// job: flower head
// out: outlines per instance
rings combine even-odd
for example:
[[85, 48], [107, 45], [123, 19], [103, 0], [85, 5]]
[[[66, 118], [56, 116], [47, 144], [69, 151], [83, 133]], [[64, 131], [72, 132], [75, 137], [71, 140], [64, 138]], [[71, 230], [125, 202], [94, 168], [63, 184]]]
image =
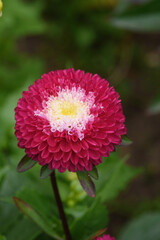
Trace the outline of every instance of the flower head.
[[115, 238], [110, 236], [111, 235], [102, 235], [104, 236], [95, 238], [95, 240], [115, 240]]
[[78, 170], [82, 172], [85, 168], [88, 171], [92, 170], [92, 166], [102, 163], [102, 156], [108, 156], [114, 149], [114, 145], [118, 145], [122, 142], [121, 135], [126, 134], [126, 129], [124, 124], [125, 118], [122, 111], [121, 100], [119, 100], [119, 94], [115, 91], [113, 87], [109, 87], [109, 83], [96, 74], [86, 73], [80, 70], [69, 69], [67, 70], [61, 70], [53, 71], [43, 75], [42, 78], [37, 80], [34, 84], [29, 87], [28, 91], [23, 92], [22, 98], [19, 99], [15, 112], [16, 125], [15, 128], [15, 133], [19, 142], [18, 144], [20, 148], [24, 148], [28, 156], [34, 160], [39, 162], [41, 166], [48, 164], [50, 169], [57, 169], [61, 172], [67, 170], [74, 172]]

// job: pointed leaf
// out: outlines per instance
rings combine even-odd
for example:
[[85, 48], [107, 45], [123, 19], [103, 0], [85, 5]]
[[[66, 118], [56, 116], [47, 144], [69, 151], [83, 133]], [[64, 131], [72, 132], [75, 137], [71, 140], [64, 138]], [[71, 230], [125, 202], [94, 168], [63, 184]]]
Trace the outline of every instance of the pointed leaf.
[[13, 199], [16, 205], [21, 212], [25, 215], [31, 219], [45, 232], [50, 236], [57, 240], [62, 240], [52, 228], [47, 222], [45, 219], [43, 219], [41, 215], [34, 209], [28, 204], [19, 198], [15, 197], [13, 197]]
[[55, 170], [50, 170], [48, 166], [49, 165], [46, 165], [42, 167], [40, 173], [40, 178], [43, 179], [48, 178], [46, 177], [50, 176], [50, 174]]
[[22, 172], [24, 172], [28, 170], [34, 166], [34, 165], [38, 162], [34, 161], [27, 156], [29, 155], [25, 155], [19, 163], [17, 167], [17, 171], [21, 173]]
[[127, 135], [123, 135], [122, 137], [122, 141], [120, 145], [121, 146], [128, 146], [132, 144], [133, 143], [132, 140], [131, 141]]
[[89, 196], [94, 197], [96, 196], [96, 191], [95, 186], [93, 182], [86, 171], [77, 171], [77, 173], [78, 179], [81, 185], [84, 190]]
[[98, 180], [99, 177], [98, 172], [96, 166], [94, 166], [91, 171], [88, 172], [88, 175], [97, 180]]

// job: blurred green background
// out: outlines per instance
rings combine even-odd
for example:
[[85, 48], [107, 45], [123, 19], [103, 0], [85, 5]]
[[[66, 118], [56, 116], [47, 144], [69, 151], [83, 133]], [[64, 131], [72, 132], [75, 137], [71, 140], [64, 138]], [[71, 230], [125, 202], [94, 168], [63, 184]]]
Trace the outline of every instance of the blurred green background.
[[[104, 195], [104, 200], [108, 213], [106, 223], [100, 213], [97, 218], [101, 216], [100, 222], [105, 223], [102, 227], [108, 226], [108, 231], [114, 236], [121, 240], [160, 240], [160, 125], [160, 0], [71, 0], [3, 0], [3, 14], [0, 18], [0, 235], [0, 239], [16, 240], [45, 239], [50, 239], [41, 229], [22, 216], [13, 203], [12, 196], [20, 196], [34, 207], [42, 210], [41, 215], [51, 215], [48, 200], [51, 199], [50, 205], [52, 205], [49, 183], [38, 179], [39, 167], [22, 176], [16, 173], [16, 165], [25, 153], [17, 147], [17, 141], [14, 135], [14, 109], [19, 98], [24, 90], [45, 72], [72, 67], [99, 74], [110, 82], [121, 95], [129, 137], [134, 141], [131, 146], [121, 148], [116, 156], [112, 155], [105, 168], [114, 172], [114, 177], [108, 174], [107, 186]], [[59, 177], [62, 190], [62, 197], [68, 207], [68, 213], [71, 222], [73, 216], [81, 219], [82, 206], [72, 212], [70, 207], [74, 206], [77, 198], [83, 202], [85, 197], [81, 189], [76, 190], [77, 184], [74, 188], [73, 178], [68, 180], [68, 176]], [[127, 163], [123, 166], [118, 166], [118, 160], [128, 153]], [[59, 219], [54, 216], [49, 217], [59, 225]], [[48, 205], [48, 210], [43, 207], [40, 199]], [[73, 227], [73, 234], [76, 234], [76, 222]], [[74, 195], [69, 195], [70, 189], [75, 191]], [[106, 195], [114, 190], [116, 194]], [[140, 171], [139, 175], [129, 182]], [[34, 194], [40, 184], [40, 189]], [[116, 182], [121, 182], [120, 187]], [[86, 236], [82, 238], [87, 240]]]

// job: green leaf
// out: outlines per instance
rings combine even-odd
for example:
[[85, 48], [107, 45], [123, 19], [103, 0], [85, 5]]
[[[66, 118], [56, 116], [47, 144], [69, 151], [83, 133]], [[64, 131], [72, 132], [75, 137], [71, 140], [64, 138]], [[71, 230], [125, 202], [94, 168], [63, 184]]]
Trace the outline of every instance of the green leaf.
[[0, 201], [0, 231], [6, 235], [6, 233], [7, 233], [11, 230], [11, 226], [13, 226], [16, 221], [17, 223], [17, 220], [20, 216], [20, 214], [18, 210], [17, 210], [13, 204], [3, 203], [5, 202]]
[[160, 240], [160, 212], [156, 213], [148, 213], [143, 215], [136, 219], [135, 219], [125, 226], [120, 235], [120, 240], [142, 240]]
[[[19, 37], [25, 36], [28, 34], [39, 34], [44, 32], [46, 27], [43, 21], [40, 16], [40, 15], [42, 8], [42, 2], [35, 3], [26, 3], [22, 1], [18, 0], [7, 0], [9, 1], [5, 1], [5, 4], [3, 10], [3, 17], [1, 18], [0, 25], [0, 35], [3, 36], [3, 35], [12, 37], [11, 38], [11, 39]], [[9, 31], [7, 32], [4, 30], [8, 29]]]
[[1, 169], [0, 170], [0, 181], [2, 177], [8, 172], [9, 168], [9, 166], [5, 165], [7, 166], [5, 166]]
[[77, 171], [77, 173], [78, 179], [82, 187], [87, 194], [91, 197], [95, 197], [96, 195], [96, 191], [95, 186], [93, 182], [86, 171]]
[[[55, 231], [60, 235], [63, 233], [63, 229], [61, 225], [61, 221], [59, 218], [59, 214], [56, 203], [55, 199], [53, 197], [51, 185], [49, 184], [48, 180], [41, 182], [41, 187], [39, 187], [39, 182], [38, 180], [38, 185], [37, 185], [34, 187], [32, 182], [32, 186], [31, 188], [31, 184], [25, 185], [25, 187], [20, 190], [21, 191], [16, 192], [16, 197], [20, 198], [21, 199], [29, 205], [37, 212], [38, 212], [45, 222], [47, 222], [48, 225], [52, 226]], [[37, 174], [37, 179], [39, 180], [38, 175]], [[47, 198], [47, 203], [46, 201]]]
[[123, 135], [122, 137], [122, 141], [120, 145], [121, 146], [127, 146], [132, 144], [134, 142], [131, 141], [127, 135]]
[[48, 166], [49, 165], [46, 165], [42, 167], [40, 173], [40, 178], [43, 179], [48, 178], [46, 177], [50, 176], [50, 174], [55, 170], [50, 170]]
[[26, 171], [32, 168], [37, 162], [32, 160], [33, 159], [30, 159], [26, 154], [19, 163], [17, 167], [17, 171], [21, 173]]
[[62, 240], [61, 239], [48, 223], [37, 213], [39, 212], [37, 212], [29, 205], [25, 202], [19, 198], [15, 197], [13, 197], [13, 199], [16, 205], [22, 213], [30, 218], [45, 232], [50, 236], [58, 240]]
[[88, 172], [88, 175], [97, 180], [98, 180], [99, 176], [98, 177], [98, 172], [96, 166], [94, 166], [91, 171]]
[[19, 240], [32, 240], [34, 239], [42, 233], [42, 231], [38, 226], [28, 219], [24, 217], [22, 218], [18, 218], [14, 223], [9, 229], [6, 234], [7, 240], [14, 240], [12, 239]]
[[7, 240], [5, 236], [0, 235], [0, 240]]
[[75, 220], [72, 225], [71, 227], [71, 231], [73, 238], [73, 239], [77, 239], [77, 235], [78, 236], [78, 240], [82, 240], [86, 239], [87, 240], [96, 234], [100, 229], [105, 228], [108, 222], [108, 217], [106, 209], [100, 202], [99, 199], [97, 199], [93, 201], [93, 203], [88, 206], [88, 211], [80, 218]]
[[158, 0], [152, 0], [154, 1], [150, 1], [140, 6], [134, 7], [128, 10], [127, 10], [121, 14], [116, 16], [114, 16], [110, 19], [110, 23], [115, 26], [120, 28], [125, 29], [136, 31], [147, 32], [156, 32], [160, 30], [160, 1]]
[[136, 176], [142, 172], [142, 168], [134, 168], [126, 165], [125, 162], [128, 158], [120, 159], [119, 155], [116, 152], [111, 154], [109, 158], [104, 158], [103, 162], [99, 168], [98, 167], [100, 177], [99, 181], [96, 182], [97, 196], [98, 197], [100, 197], [102, 202], [110, 201], [118, 195], [120, 191], [124, 189], [131, 179]]

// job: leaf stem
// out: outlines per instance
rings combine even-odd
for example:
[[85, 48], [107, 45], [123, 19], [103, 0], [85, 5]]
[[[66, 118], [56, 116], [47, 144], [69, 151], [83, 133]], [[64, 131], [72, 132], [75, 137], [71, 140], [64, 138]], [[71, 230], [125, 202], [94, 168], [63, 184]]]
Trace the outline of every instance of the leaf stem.
[[64, 229], [65, 237], [66, 235], [66, 240], [72, 240], [72, 239], [69, 229], [67, 221], [64, 210], [62, 202], [60, 196], [56, 180], [55, 172], [54, 170], [50, 176], [51, 176], [51, 182], [52, 186], [56, 201], [58, 207], [59, 213], [62, 223]]

